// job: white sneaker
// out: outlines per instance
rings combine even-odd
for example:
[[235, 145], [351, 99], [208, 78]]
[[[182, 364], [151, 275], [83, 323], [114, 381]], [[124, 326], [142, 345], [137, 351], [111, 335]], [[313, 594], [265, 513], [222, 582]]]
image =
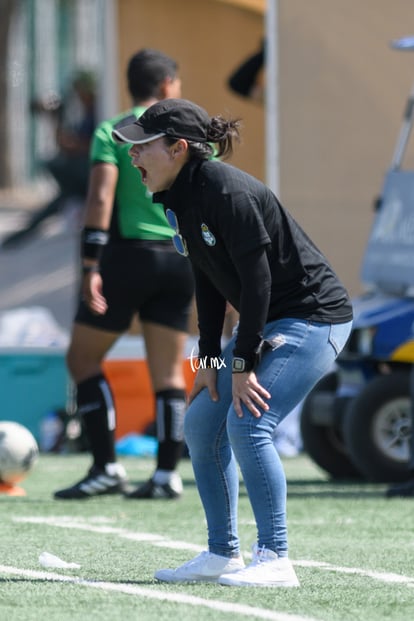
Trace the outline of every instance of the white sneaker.
[[154, 577], [160, 581], [169, 582], [216, 582], [223, 573], [230, 574], [239, 570], [245, 566], [242, 558], [230, 558], [214, 554], [207, 551], [205, 551], [194, 558], [175, 569], [161, 569], [155, 572]]
[[218, 581], [219, 584], [229, 586], [245, 586], [268, 587], [296, 587], [300, 586], [293, 567], [289, 559], [285, 557], [278, 557], [277, 553], [265, 548], [258, 548], [256, 544], [253, 547], [253, 560], [248, 566], [234, 573], [221, 575]]

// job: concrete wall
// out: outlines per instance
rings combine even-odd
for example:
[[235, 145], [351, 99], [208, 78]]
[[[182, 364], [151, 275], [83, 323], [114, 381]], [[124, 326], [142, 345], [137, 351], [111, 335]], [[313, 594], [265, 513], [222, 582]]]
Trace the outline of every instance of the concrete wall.
[[234, 68], [259, 44], [262, 34], [262, 12], [237, 7], [215, 0], [119, 0], [119, 57], [122, 73], [120, 84], [123, 106], [128, 105], [124, 76], [126, 63], [131, 54], [142, 47], [153, 47], [161, 50], [175, 58], [179, 63], [183, 86], [183, 97], [193, 100], [202, 105], [212, 114], [228, 112], [238, 116], [242, 113], [244, 122], [243, 143], [238, 150], [233, 162], [257, 176], [262, 176], [264, 167], [263, 136], [263, 108], [259, 105], [253, 108], [231, 93], [227, 87], [226, 80]]
[[[390, 49], [389, 42], [393, 39], [414, 33], [414, 4], [406, 0], [280, 0], [281, 150], [281, 198], [325, 252], [352, 293], [358, 293], [360, 264], [373, 217], [372, 200], [380, 192], [384, 173], [390, 163], [402, 119], [406, 99], [414, 79], [414, 52], [398, 52]], [[409, 166], [414, 165], [410, 157]]]

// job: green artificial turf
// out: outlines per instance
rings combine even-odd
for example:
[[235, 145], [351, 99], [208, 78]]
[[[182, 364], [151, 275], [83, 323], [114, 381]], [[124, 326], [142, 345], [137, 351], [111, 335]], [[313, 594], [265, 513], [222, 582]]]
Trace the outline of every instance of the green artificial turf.
[[[190, 461], [182, 460], [180, 467], [186, 492], [179, 501], [139, 501], [110, 496], [83, 501], [57, 501], [52, 498], [53, 490], [73, 483], [84, 475], [90, 463], [87, 455], [41, 455], [35, 468], [21, 485], [28, 494], [23, 497], [0, 496], [1, 535], [0, 540], [0, 619], [10, 621], [79, 621], [83, 620], [156, 621], [179, 619], [206, 621], [270, 619], [274, 621], [405, 621], [414, 618], [414, 500], [384, 499], [384, 486], [364, 483], [334, 483], [304, 455], [284, 460], [288, 481], [288, 518], [290, 555], [301, 583], [300, 589], [229, 588], [213, 584], [172, 585], [159, 583], [152, 578], [155, 569], [180, 565], [205, 547], [206, 537], [204, 517], [195, 486]], [[256, 535], [252, 513], [242, 484], [240, 494], [240, 532], [243, 552], [247, 561]], [[153, 471], [152, 459], [122, 458], [132, 483], [145, 481]], [[80, 569], [45, 569], [39, 562], [39, 555], [46, 551], [65, 561], [80, 564]]]

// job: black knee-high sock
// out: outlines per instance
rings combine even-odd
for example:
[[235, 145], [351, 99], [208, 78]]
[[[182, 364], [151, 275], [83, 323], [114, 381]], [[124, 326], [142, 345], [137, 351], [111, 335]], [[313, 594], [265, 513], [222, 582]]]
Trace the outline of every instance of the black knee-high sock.
[[115, 408], [111, 390], [109, 385], [104, 376], [101, 374], [84, 381], [77, 385], [77, 400], [78, 412], [82, 419], [82, 423], [89, 442], [91, 451], [95, 465], [102, 468], [108, 463], [112, 463], [116, 461], [115, 450], [115, 427], [116, 423]]
[[156, 423], [158, 443], [159, 443], [158, 450], [157, 469], [171, 471], [175, 469], [181, 457], [184, 446], [184, 435], [183, 431], [186, 406], [186, 394], [184, 390], [172, 389], [156, 392]]

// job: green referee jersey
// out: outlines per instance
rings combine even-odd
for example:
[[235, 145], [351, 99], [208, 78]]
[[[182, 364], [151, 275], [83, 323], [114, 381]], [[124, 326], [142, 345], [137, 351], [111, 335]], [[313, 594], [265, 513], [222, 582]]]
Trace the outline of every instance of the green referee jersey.
[[130, 145], [116, 143], [112, 137], [112, 129], [131, 123], [145, 111], [145, 107], [136, 107], [111, 119], [101, 122], [95, 130], [91, 147], [90, 158], [92, 164], [101, 163], [108, 163], [117, 166], [119, 173], [111, 224], [111, 238], [114, 242], [117, 238], [128, 239], [158, 240], [169, 239], [173, 236], [174, 232], [167, 223], [162, 205], [153, 203], [151, 194], [142, 182], [140, 173], [132, 165], [129, 153]]

